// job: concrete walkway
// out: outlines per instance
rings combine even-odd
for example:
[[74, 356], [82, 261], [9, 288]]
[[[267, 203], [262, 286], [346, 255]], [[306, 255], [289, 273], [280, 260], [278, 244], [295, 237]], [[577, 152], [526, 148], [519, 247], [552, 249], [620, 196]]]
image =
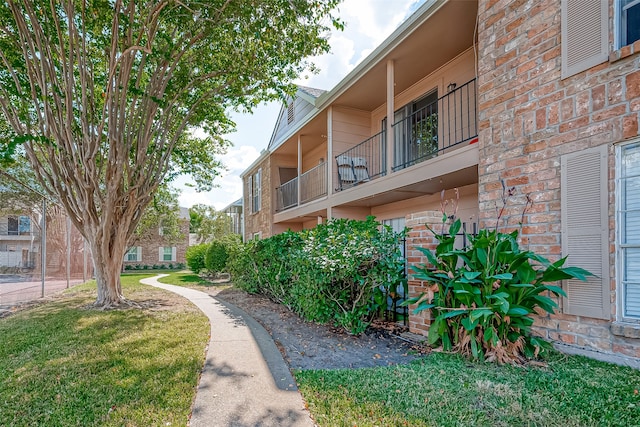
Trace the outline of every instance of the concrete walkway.
[[205, 363], [198, 386], [190, 423], [190, 427], [311, 427], [315, 425], [311, 419], [287, 366], [270, 336], [262, 326], [237, 307], [219, 301], [205, 293], [193, 289], [159, 283], [157, 279], [167, 275], [161, 275], [141, 280], [141, 282], [176, 293], [190, 300], [209, 318], [211, 330]]

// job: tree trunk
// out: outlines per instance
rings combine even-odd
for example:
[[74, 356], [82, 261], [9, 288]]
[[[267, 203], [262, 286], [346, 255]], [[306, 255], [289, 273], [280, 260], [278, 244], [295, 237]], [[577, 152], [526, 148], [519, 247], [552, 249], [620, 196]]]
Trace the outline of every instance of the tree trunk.
[[89, 242], [93, 257], [95, 276], [97, 284], [97, 297], [94, 306], [106, 309], [117, 307], [128, 302], [123, 295], [120, 278], [124, 256], [124, 249], [126, 245], [126, 241], [118, 242], [120, 236], [106, 236], [103, 238], [111, 240], [108, 242], [104, 242], [95, 237]]

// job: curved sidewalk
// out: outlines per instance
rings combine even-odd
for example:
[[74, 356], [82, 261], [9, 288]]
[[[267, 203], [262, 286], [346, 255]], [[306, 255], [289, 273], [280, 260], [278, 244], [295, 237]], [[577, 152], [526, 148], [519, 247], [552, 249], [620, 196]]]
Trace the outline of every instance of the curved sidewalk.
[[206, 293], [188, 288], [160, 283], [156, 280], [166, 275], [161, 275], [141, 280], [143, 283], [170, 291], [189, 299], [209, 318], [211, 327], [210, 338], [205, 361], [192, 410], [190, 427], [313, 427], [313, 423], [287, 366], [270, 336], [262, 326], [237, 307], [218, 301]]

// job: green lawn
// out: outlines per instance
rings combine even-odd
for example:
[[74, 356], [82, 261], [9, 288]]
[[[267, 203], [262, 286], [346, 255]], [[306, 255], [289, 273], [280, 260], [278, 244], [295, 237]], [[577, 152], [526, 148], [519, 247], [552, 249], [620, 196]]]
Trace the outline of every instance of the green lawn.
[[[0, 320], [0, 426], [165, 426], [186, 424], [203, 360], [209, 329], [206, 319], [189, 303], [174, 295], [139, 284], [145, 275], [123, 275], [124, 294], [146, 308], [102, 312], [87, 308], [95, 297], [95, 284], [88, 284], [73, 288], [62, 298]], [[348, 426], [640, 426], [640, 372], [584, 358], [552, 354], [544, 366], [514, 367], [469, 362], [457, 356], [435, 353], [409, 365], [371, 369], [297, 372], [296, 376], [302, 393], [314, 418], [321, 427]], [[209, 286], [193, 274], [181, 271], [161, 280], [166, 283], [201, 288]]]
[[457, 356], [435, 353], [409, 365], [374, 369], [319, 371], [300, 371], [295, 374], [301, 391], [315, 419], [320, 426], [531, 426], [640, 426], [640, 371], [581, 358], [556, 354], [549, 356], [548, 367], [524, 367], [502, 366], [469, 362]]
[[137, 283], [144, 275], [123, 275], [123, 288], [126, 297], [142, 304], [143, 309], [100, 311], [87, 307], [95, 298], [95, 283], [72, 288], [64, 297], [0, 320], [0, 426], [164, 426], [175, 425], [184, 426], [187, 422], [208, 340], [209, 326], [206, 317], [187, 301], [169, 293]]
[[158, 280], [159, 282], [169, 284], [194, 288], [199, 289], [197, 288], [203, 289], [208, 287], [217, 286], [203, 279], [198, 275], [189, 271], [180, 271], [178, 272], [172, 272]]

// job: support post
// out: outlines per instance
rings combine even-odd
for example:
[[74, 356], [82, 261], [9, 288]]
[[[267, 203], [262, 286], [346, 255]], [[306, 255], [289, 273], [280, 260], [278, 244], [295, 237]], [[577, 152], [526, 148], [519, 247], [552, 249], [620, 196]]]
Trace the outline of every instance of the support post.
[[46, 200], [47, 199], [43, 198], [42, 205], [42, 213], [41, 236], [41, 297], [45, 297], [45, 286], [46, 264]]

